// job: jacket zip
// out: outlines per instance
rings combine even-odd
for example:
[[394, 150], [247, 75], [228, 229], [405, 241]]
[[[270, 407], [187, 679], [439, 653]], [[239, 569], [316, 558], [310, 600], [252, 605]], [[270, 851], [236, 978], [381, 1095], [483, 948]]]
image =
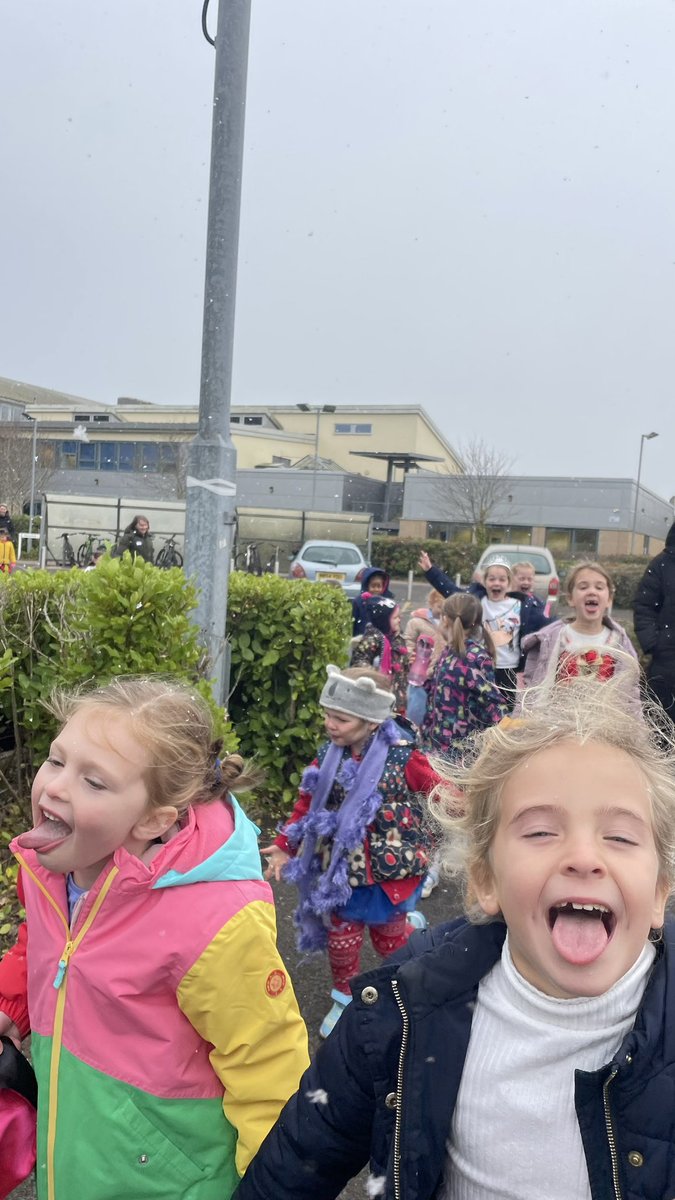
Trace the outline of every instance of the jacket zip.
[[67, 968], [69, 962], [94, 920], [118, 872], [116, 865], [109, 872], [88, 914], [74, 938], [66, 917], [48, 890], [27, 864], [21, 855], [16, 854], [17, 860], [39, 889], [60, 918], [65, 928], [67, 939], [61, 955], [53, 985], [57, 991], [57, 995], [52, 1034], [52, 1043], [49, 1068], [49, 1101], [47, 1131], [47, 1200], [55, 1200], [54, 1154], [58, 1098], [58, 1082], [64, 1015], [67, 991]]
[[391, 983], [396, 1002], [402, 1017], [403, 1027], [397, 1074], [396, 1095], [396, 1110], [394, 1136], [394, 1200], [401, 1200], [401, 1180], [400, 1175], [402, 1111], [403, 1103], [403, 1075], [409, 1035], [409, 1018], [401, 998], [397, 980], [392, 980]]
[[615, 1200], [622, 1200], [620, 1185], [616, 1143], [608, 1096], [609, 1087], [618, 1072], [618, 1067], [614, 1067], [603, 1085], [603, 1100], [606, 1130], [612, 1165], [612, 1177]]

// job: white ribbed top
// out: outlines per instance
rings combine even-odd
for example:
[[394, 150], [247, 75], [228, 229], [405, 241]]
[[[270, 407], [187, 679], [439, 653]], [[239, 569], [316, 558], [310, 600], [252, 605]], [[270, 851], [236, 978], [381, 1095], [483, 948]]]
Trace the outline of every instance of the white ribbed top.
[[594, 1071], [609, 1062], [633, 1025], [654, 959], [654, 947], [648, 943], [636, 963], [606, 994], [591, 998], [557, 999], [540, 992], [519, 974], [511, 957], [507, 937], [500, 960], [479, 986], [467, 1057], [460, 1086], [448, 1147], [444, 1200], [591, 1200], [583, 1147], [574, 1108], [574, 1070]]

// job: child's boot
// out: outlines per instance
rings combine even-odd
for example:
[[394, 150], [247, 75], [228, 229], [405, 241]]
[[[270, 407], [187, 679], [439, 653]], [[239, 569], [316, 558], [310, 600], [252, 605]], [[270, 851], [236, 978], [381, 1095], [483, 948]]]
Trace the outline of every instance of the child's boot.
[[319, 1033], [322, 1038], [327, 1038], [337, 1023], [345, 1009], [352, 999], [351, 994], [343, 993], [334, 988], [331, 992], [331, 997], [333, 1004], [320, 1026]]

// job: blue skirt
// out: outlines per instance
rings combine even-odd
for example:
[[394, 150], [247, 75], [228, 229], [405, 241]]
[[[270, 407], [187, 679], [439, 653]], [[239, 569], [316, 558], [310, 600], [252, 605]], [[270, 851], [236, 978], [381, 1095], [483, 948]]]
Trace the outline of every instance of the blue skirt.
[[335, 914], [339, 919], [347, 921], [357, 921], [367, 925], [386, 924], [400, 914], [412, 911], [416, 908], [424, 881], [420, 880], [418, 887], [404, 900], [395, 905], [379, 884], [365, 885], [355, 887], [347, 904], [339, 909], [335, 910]]

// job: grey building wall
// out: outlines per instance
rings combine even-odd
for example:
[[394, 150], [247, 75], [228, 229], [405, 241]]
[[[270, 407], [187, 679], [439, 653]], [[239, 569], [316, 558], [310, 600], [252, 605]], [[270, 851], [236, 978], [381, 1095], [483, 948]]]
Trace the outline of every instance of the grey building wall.
[[[490, 518], [490, 524], [537, 526], [556, 528], [632, 530], [636, 483], [630, 479], [569, 477], [506, 477], [505, 482], [507, 498], [496, 506]], [[438, 476], [422, 472], [406, 476], [402, 518], [431, 521], [460, 521], [460, 517], [451, 511], [450, 496], [444, 492]], [[673, 520], [673, 509], [669, 502], [641, 486], [639, 495], [636, 531], [654, 537], [663, 538]]]
[[237, 504], [241, 506], [280, 508], [334, 512], [345, 511], [359, 511], [377, 514], [384, 504], [385, 482], [358, 475], [351, 475], [341, 472], [301, 470], [280, 467], [237, 470]]

